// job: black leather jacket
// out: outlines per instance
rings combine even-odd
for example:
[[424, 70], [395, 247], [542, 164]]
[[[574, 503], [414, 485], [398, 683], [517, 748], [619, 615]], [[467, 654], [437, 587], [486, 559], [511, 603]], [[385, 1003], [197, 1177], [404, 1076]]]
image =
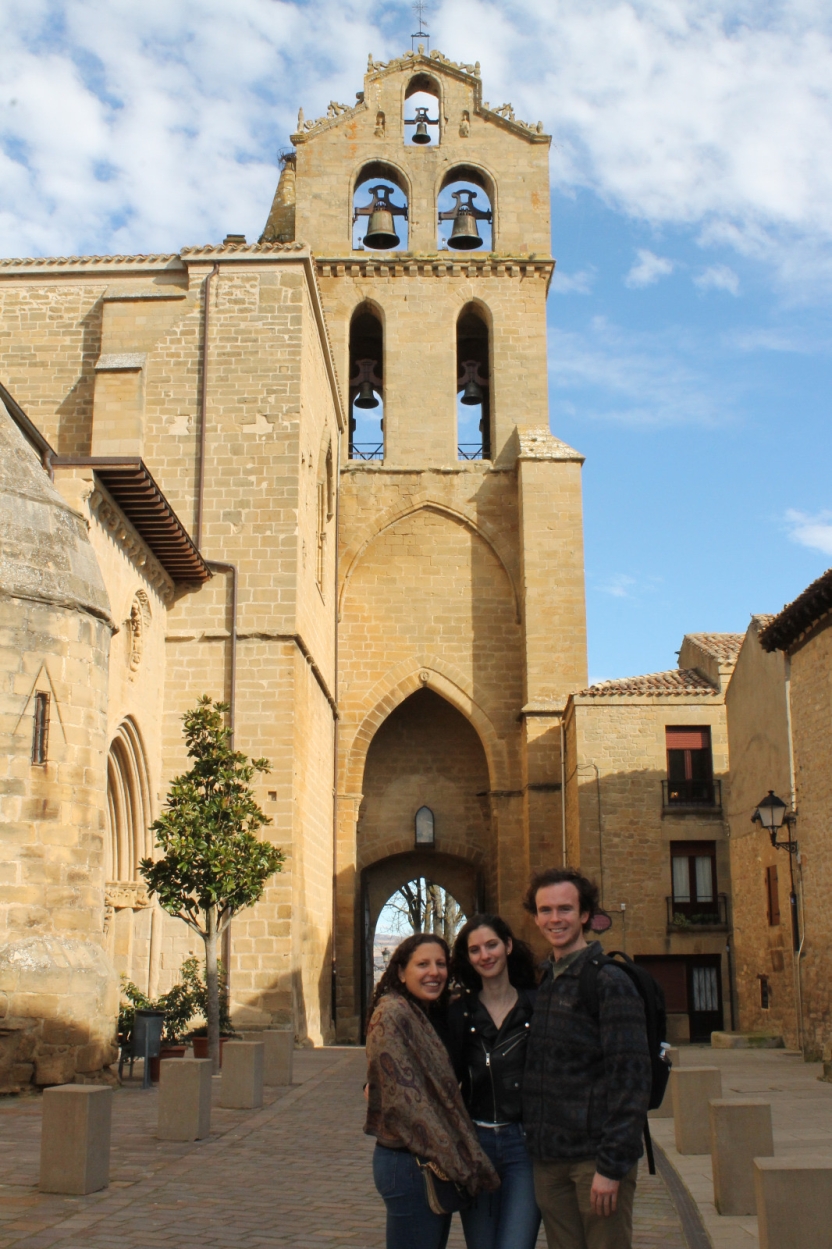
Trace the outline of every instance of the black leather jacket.
[[465, 1103], [473, 1120], [488, 1123], [519, 1123], [522, 1116], [522, 1087], [528, 1037], [536, 990], [520, 990], [517, 1002], [498, 1030], [488, 1012], [475, 993], [466, 994], [450, 1004], [448, 1020], [451, 1040], [450, 1051]]

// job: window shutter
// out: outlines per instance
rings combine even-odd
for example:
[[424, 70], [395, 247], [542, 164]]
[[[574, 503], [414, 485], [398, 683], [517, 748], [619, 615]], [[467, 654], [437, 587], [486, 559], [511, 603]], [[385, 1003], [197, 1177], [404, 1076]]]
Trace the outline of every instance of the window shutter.
[[710, 731], [708, 727], [696, 728], [683, 728], [666, 728], [666, 749], [671, 750], [698, 750], [710, 748]]
[[766, 867], [766, 883], [768, 916], [769, 926], [779, 925], [781, 920], [779, 902], [778, 874], [777, 865]]

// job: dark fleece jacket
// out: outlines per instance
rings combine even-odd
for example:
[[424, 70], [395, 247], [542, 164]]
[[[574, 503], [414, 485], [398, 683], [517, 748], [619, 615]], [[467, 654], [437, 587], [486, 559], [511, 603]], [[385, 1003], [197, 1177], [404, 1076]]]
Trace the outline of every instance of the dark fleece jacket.
[[578, 999], [580, 971], [589, 958], [602, 952], [599, 942], [594, 942], [555, 979], [550, 959], [538, 992], [528, 1045], [523, 1090], [523, 1120], [529, 1152], [536, 1160], [595, 1160], [598, 1173], [610, 1179], [620, 1179], [635, 1165], [642, 1153], [642, 1138], [652, 1080], [642, 1000], [627, 974], [616, 967], [606, 966], [598, 974], [599, 1017], [594, 1019]]

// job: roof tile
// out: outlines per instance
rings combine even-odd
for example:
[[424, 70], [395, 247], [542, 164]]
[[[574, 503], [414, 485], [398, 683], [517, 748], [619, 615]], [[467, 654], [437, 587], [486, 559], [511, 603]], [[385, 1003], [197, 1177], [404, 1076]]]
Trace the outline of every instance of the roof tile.
[[601, 682], [586, 688], [580, 694], [591, 697], [641, 695], [676, 696], [690, 694], [717, 696], [720, 692], [697, 671], [690, 669], [676, 669], [667, 671]]

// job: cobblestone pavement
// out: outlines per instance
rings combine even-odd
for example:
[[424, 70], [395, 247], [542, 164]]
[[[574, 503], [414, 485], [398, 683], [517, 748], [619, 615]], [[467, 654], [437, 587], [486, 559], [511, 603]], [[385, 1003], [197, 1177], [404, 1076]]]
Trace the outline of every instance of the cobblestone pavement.
[[[296, 1053], [294, 1087], [267, 1090], [264, 1109], [254, 1112], [229, 1111], [218, 1107], [219, 1080], [215, 1080], [211, 1137], [202, 1142], [178, 1144], [155, 1139], [156, 1093], [129, 1086], [116, 1091], [114, 1099], [111, 1185], [102, 1192], [78, 1199], [37, 1193], [40, 1128], [40, 1097], [0, 1099], [0, 1249], [156, 1249], [169, 1245], [178, 1249], [289, 1249], [384, 1249], [384, 1209], [372, 1185], [370, 1162], [373, 1142], [362, 1134], [364, 1059], [360, 1049], [334, 1048]], [[679, 1222], [661, 1178], [642, 1176], [636, 1203], [636, 1249], [686, 1249]], [[448, 1249], [465, 1249], [456, 1219]]]

